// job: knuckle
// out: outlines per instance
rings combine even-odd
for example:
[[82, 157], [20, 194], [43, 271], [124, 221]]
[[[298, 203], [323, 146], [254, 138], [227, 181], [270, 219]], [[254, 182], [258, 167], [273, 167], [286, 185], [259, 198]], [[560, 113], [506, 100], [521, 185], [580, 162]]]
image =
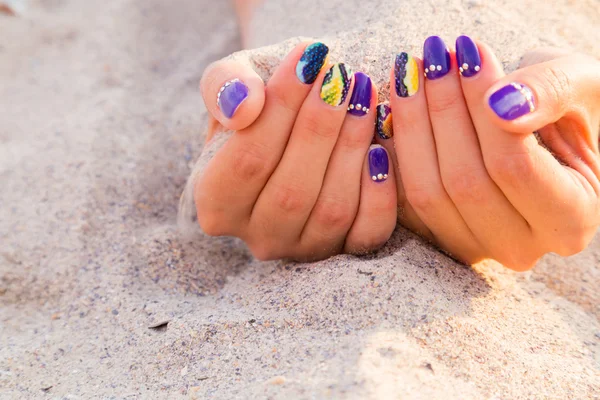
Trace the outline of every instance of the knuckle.
[[326, 231], [333, 232], [345, 231], [349, 228], [355, 218], [356, 210], [350, 202], [343, 200], [329, 197], [318, 201], [314, 210], [314, 217], [318, 225], [326, 228]]
[[262, 243], [258, 242], [249, 246], [250, 251], [255, 258], [260, 261], [269, 261], [279, 259], [278, 250], [273, 247], [273, 246], [266, 243], [263, 240]]
[[220, 236], [225, 234], [224, 226], [221, 219], [216, 215], [214, 213], [198, 212], [197, 216], [198, 222], [202, 231], [209, 236]]
[[337, 144], [346, 151], [351, 152], [359, 150], [366, 150], [370, 142], [371, 136], [363, 134], [368, 132], [356, 132], [350, 131], [341, 133], [337, 140]]
[[269, 101], [273, 101], [280, 114], [284, 112], [290, 115], [296, 115], [297, 113], [298, 104], [297, 95], [294, 91], [286, 90], [275, 83], [271, 83], [271, 85], [267, 86], [265, 98]]
[[339, 126], [337, 126], [337, 120], [334, 118], [319, 118], [315, 116], [308, 116], [304, 118], [301, 126], [301, 130], [304, 131], [307, 136], [312, 138], [329, 140], [338, 136]]
[[562, 113], [562, 104], [570, 104], [569, 98], [572, 92], [572, 82], [568, 73], [558, 66], [551, 66], [546, 68], [544, 74], [542, 74], [542, 87], [550, 100], [550, 104], [551, 104], [558, 108], [554, 111], [557, 113]]
[[364, 254], [376, 251], [377, 250], [384, 246], [389, 239], [392, 233], [392, 230], [388, 231], [378, 230], [379, 231], [364, 232], [365, 234], [353, 238], [351, 243], [347, 246], [352, 254]]
[[512, 183], [521, 181], [526, 182], [531, 181], [535, 174], [535, 166], [533, 161], [529, 154], [521, 152], [514, 152], [512, 153], [496, 153], [489, 155], [485, 158], [486, 169], [495, 182]]
[[432, 185], [405, 185], [405, 190], [406, 198], [413, 209], [419, 213], [428, 213], [439, 204], [440, 199], [443, 197], [442, 188], [437, 188]]
[[453, 169], [454, 170], [442, 176], [443, 183], [447, 193], [454, 201], [464, 203], [481, 203], [486, 201], [486, 186], [487, 177], [485, 173], [479, 169], [468, 166], [464, 166]]
[[447, 92], [449, 93], [438, 93], [430, 99], [428, 97], [428, 109], [431, 114], [442, 114], [447, 115], [454, 112], [457, 108], [463, 107], [464, 101], [463, 97], [454, 93]]
[[306, 192], [298, 186], [287, 183], [277, 186], [274, 191], [273, 198], [274, 206], [284, 213], [291, 214], [297, 214], [303, 212], [306, 208], [308, 204], [308, 200]]
[[266, 152], [254, 143], [249, 143], [235, 151], [232, 157], [232, 171], [241, 183], [246, 184], [254, 181], [262, 176], [266, 168], [265, 157]]

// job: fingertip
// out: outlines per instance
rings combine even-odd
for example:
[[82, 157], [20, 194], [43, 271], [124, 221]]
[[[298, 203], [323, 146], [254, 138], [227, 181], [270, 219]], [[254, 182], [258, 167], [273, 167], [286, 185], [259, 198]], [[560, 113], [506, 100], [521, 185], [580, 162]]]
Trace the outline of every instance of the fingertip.
[[260, 114], [263, 108], [265, 99], [265, 91], [263, 81], [251, 67], [235, 61], [220, 61], [207, 68], [200, 82], [200, 89], [208, 112], [227, 129], [236, 130], [244, 129], [253, 123]]

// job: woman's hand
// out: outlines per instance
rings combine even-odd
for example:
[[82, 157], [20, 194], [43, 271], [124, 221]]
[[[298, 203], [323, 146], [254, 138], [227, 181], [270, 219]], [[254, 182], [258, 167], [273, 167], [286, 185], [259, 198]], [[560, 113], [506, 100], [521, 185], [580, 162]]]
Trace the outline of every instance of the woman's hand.
[[[600, 61], [584, 55], [571, 54], [526, 67], [506, 76], [500, 64], [488, 47], [463, 36], [457, 40], [457, 52], [448, 53], [441, 39], [433, 37], [425, 42], [425, 67], [418, 59], [419, 77], [426, 73], [427, 79], [415, 94], [405, 97], [403, 89], [392, 94], [391, 103], [394, 117], [395, 161], [399, 168], [399, 198], [402, 208], [399, 218], [403, 224], [429, 238], [455, 257], [467, 263], [492, 258], [515, 270], [528, 270], [545, 253], [554, 252], [564, 256], [575, 254], [587, 246], [600, 223], [600, 170], [598, 148], [598, 132], [600, 121]], [[398, 82], [392, 73], [392, 88]]]

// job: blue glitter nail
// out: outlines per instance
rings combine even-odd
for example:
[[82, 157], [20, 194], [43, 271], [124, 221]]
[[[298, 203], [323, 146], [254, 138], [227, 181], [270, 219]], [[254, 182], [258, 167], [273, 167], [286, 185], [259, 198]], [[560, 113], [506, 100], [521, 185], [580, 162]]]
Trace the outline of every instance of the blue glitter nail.
[[296, 67], [296, 75], [301, 82], [307, 84], [312, 84], [316, 79], [327, 58], [329, 50], [325, 44], [318, 42], [310, 45], [306, 48]]

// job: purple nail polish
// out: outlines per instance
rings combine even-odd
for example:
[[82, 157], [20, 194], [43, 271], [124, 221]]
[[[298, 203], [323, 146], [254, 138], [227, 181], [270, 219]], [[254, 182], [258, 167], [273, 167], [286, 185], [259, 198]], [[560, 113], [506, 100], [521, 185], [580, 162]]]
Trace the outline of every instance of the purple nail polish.
[[424, 52], [424, 66], [425, 76], [429, 79], [433, 80], [441, 78], [449, 72], [451, 66], [449, 49], [444, 42], [439, 36], [431, 36], [425, 40], [423, 52]]
[[381, 182], [385, 181], [388, 177], [389, 169], [389, 162], [388, 155], [386, 151], [382, 146], [376, 144], [371, 146], [369, 152], [368, 156], [369, 164], [369, 169], [372, 180], [376, 182]]
[[456, 53], [457, 63], [459, 67], [460, 74], [465, 77], [470, 77], [475, 75], [481, 70], [481, 58], [476, 43], [469, 37], [465, 35], [457, 37], [456, 44]]
[[505, 120], [513, 120], [527, 114], [535, 111], [535, 100], [532, 91], [526, 86], [522, 84], [513, 82], [503, 87], [491, 95], [489, 99], [489, 104], [493, 111], [501, 118]]
[[352, 94], [348, 108], [348, 112], [353, 115], [359, 116], [363, 116], [370, 112], [372, 91], [372, 83], [369, 76], [361, 72], [354, 73], [355, 82]]
[[217, 104], [225, 117], [230, 118], [233, 116], [237, 109], [248, 96], [249, 88], [237, 78], [227, 82], [221, 87], [217, 96]]

